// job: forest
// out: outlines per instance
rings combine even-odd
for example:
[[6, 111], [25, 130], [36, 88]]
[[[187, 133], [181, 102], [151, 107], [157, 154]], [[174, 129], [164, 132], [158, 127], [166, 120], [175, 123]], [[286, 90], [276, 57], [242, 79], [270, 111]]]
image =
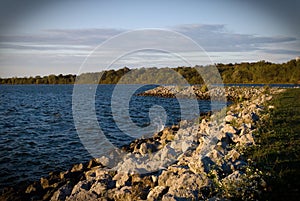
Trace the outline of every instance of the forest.
[[[66, 75], [58, 74], [60, 75], [55, 75], [27, 77], [0, 78], [0, 84], [74, 84], [75, 82], [79, 84], [115, 84], [119, 83], [128, 84], [171, 84], [178, 83], [178, 79], [191, 84], [203, 84], [204, 82], [201, 76], [202, 73], [207, 73], [205, 70], [207, 66], [197, 66], [192, 67], [162, 68], [146, 68], [130, 69], [126, 67], [118, 70], [110, 70], [99, 72], [83, 73], [78, 76], [70, 74]], [[300, 84], [300, 60], [293, 60], [279, 64], [265, 61], [236, 63], [223, 64], [221, 63], [215, 64], [219, 72], [224, 83], [262, 84], [281, 83]]]

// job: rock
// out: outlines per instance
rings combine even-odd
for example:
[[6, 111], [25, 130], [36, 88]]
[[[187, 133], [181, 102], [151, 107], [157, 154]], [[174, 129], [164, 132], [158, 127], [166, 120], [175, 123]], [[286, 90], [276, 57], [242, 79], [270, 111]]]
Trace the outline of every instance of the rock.
[[161, 141], [172, 141], [174, 138], [174, 132], [173, 130], [169, 128], [165, 128], [163, 131], [161, 138]]
[[76, 172], [84, 170], [83, 169], [83, 165], [81, 162], [80, 164], [76, 164], [72, 167], [71, 172]]
[[209, 197], [208, 201], [231, 201], [228, 199], [224, 198], [220, 197], [222, 198], [215, 196], [210, 198]]
[[273, 105], [269, 105], [268, 108], [269, 109], [271, 110], [275, 108], [275, 106]]
[[154, 175], [151, 176], [153, 183], [156, 183], [158, 181], [158, 177]]
[[225, 161], [224, 160], [223, 164], [221, 164], [220, 168], [222, 169], [223, 175], [231, 174], [234, 169], [235, 171], [233, 164], [231, 162]]
[[245, 166], [246, 168], [247, 164], [247, 163], [241, 160], [237, 160], [239, 161], [235, 161], [234, 165], [233, 163], [235, 169], [238, 170], [243, 170]]
[[191, 158], [193, 159], [188, 160], [190, 159], [186, 159], [187, 163], [186, 161], [188, 168], [189, 166], [189, 168], [193, 173], [197, 174], [205, 172], [205, 170], [203, 164], [200, 160], [201, 159], [197, 159]]
[[142, 143], [140, 146], [139, 153], [141, 153], [143, 155], [147, 154], [148, 149], [147, 148], [147, 144], [146, 143]]
[[126, 173], [130, 172], [128, 173], [133, 173], [138, 172], [137, 168], [138, 169], [136, 160], [134, 160], [131, 158], [125, 158], [124, 160], [117, 165], [115, 169], [117, 169], [119, 173]]
[[225, 157], [226, 160], [231, 160], [232, 162], [237, 160], [238, 158], [239, 160], [240, 155], [241, 154], [234, 149], [233, 149], [229, 151]]
[[40, 183], [43, 189], [49, 188], [49, 183], [48, 179], [45, 178], [41, 178], [40, 181]]
[[71, 194], [76, 194], [76, 193], [81, 191], [82, 190], [89, 190], [91, 185], [90, 182], [86, 181], [79, 181], [73, 188]]
[[188, 172], [186, 172], [182, 174], [178, 178], [175, 183], [174, 181], [172, 186], [170, 186], [170, 190], [175, 189], [182, 189], [180, 188], [188, 189], [194, 191], [198, 190], [199, 189], [204, 186], [208, 185], [208, 179], [205, 173], [195, 174]]
[[135, 174], [131, 175], [131, 183], [134, 184], [138, 183], [143, 182], [143, 180], [139, 174]]
[[112, 195], [113, 199], [117, 201], [130, 201], [134, 200], [133, 197], [136, 196], [132, 194], [132, 187], [128, 186], [125, 186], [123, 187], [119, 190], [114, 191]]
[[40, 182], [33, 182], [35, 183], [31, 184], [26, 188], [25, 193], [28, 194], [37, 192], [42, 191], [42, 187]]
[[248, 108], [249, 109], [253, 111], [254, 110], [260, 107], [256, 104], [253, 103], [249, 105]]
[[208, 173], [215, 165], [215, 163], [208, 157], [206, 156], [202, 158], [201, 161], [203, 165], [204, 171], [204, 172]]
[[198, 193], [199, 192], [188, 189], [182, 188], [178, 188], [180, 189], [169, 189], [168, 194], [164, 195], [162, 200], [171, 200], [176, 199], [174, 200], [179, 200], [183, 198], [186, 200], [198, 200]]
[[222, 129], [223, 132], [226, 133], [236, 134], [237, 132], [237, 130], [231, 125], [227, 124], [226, 123]]
[[71, 194], [65, 199], [68, 201], [79, 200], [77, 201], [84, 200], [95, 200], [97, 199], [97, 195], [95, 193], [89, 192], [90, 186], [91, 188], [91, 183], [87, 181], [79, 181], [73, 188]]
[[213, 151], [212, 149], [208, 155], [210, 157], [210, 161], [211, 160], [216, 163], [225, 156], [220, 152], [215, 149], [213, 149]]
[[101, 164], [102, 161], [98, 158], [93, 158], [95, 159], [92, 159], [88, 162], [87, 167], [89, 169], [90, 169], [94, 167], [99, 166], [103, 167], [102, 162]]
[[259, 119], [258, 115], [254, 112], [250, 112], [252, 113], [248, 113], [242, 116], [243, 119], [245, 123], [248, 123], [257, 122]]
[[242, 145], [251, 146], [249, 145], [254, 145], [255, 143], [252, 133], [246, 133], [248, 134], [241, 135], [238, 139], [237, 141]]
[[183, 141], [181, 144], [182, 153], [183, 152], [185, 152], [191, 147], [192, 143], [191, 141]]
[[139, 153], [144, 156], [144, 155], [149, 154], [151, 154], [155, 152], [156, 150], [157, 152], [157, 149], [155, 145], [151, 143], [147, 143], [145, 142], [141, 144], [139, 149], [138, 150]]
[[273, 97], [270, 95], [266, 97], [266, 101], [268, 101], [272, 100]]
[[231, 174], [224, 178], [224, 179], [222, 180], [226, 182], [224, 183], [232, 181], [236, 181], [239, 180], [242, 174], [243, 173], [237, 170], [235, 171]]
[[157, 186], [153, 188], [149, 193], [147, 197], [147, 200], [152, 201], [154, 201], [161, 200], [163, 195], [167, 192], [168, 188], [164, 186]]
[[161, 151], [161, 161], [168, 160], [175, 160], [175, 159], [178, 154], [170, 145], [168, 145], [164, 147]]
[[226, 139], [227, 137], [226, 141], [228, 144], [232, 144], [232, 142], [237, 143], [239, 140], [239, 136], [235, 134], [231, 133], [226, 133]]
[[117, 181], [116, 182], [116, 186], [117, 188], [127, 185], [131, 184], [130, 183], [129, 178], [130, 180], [130, 178], [127, 173], [120, 173], [116, 174], [113, 178], [113, 180]]
[[254, 122], [255, 122], [259, 120], [259, 116], [254, 112], [251, 112], [251, 117]]
[[163, 171], [161, 175], [158, 178], [158, 185], [161, 186], [169, 186], [173, 185], [174, 181], [176, 181], [178, 178], [173, 172], [166, 170], [167, 171]]
[[103, 156], [98, 159], [100, 160], [102, 165], [105, 167], [112, 168], [114, 164], [114, 161], [111, 159], [105, 156]]
[[105, 182], [97, 181], [94, 183], [93, 183], [89, 191], [96, 194], [96, 195], [101, 196], [101, 197], [106, 196], [107, 190], [107, 184]]
[[232, 115], [229, 115], [225, 116], [225, 122], [230, 123], [234, 120], [236, 119], [236, 117]]
[[83, 190], [75, 194], [73, 194], [66, 198], [66, 201], [92, 201], [99, 200], [96, 194]]
[[66, 184], [61, 187], [56, 191], [55, 191], [50, 200], [51, 201], [62, 201], [66, 199], [66, 197], [70, 195], [72, 191], [72, 185], [69, 183]]
[[164, 195], [163, 194], [162, 201], [176, 201], [179, 200], [175, 198], [175, 196], [169, 193], [168, 193]]
[[167, 194], [163, 196], [162, 200], [174, 199], [176, 200], [180, 198], [183, 198], [187, 200], [198, 200], [199, 189], [203, 187], [208, 185], [208, 179], [204, 173], [200, 174], [195, 174], [188, 172], [184, 172], [186, 173], [179, 174], [177, 179], [173, 181], [171, 187], [170, 185], [169, 190]]

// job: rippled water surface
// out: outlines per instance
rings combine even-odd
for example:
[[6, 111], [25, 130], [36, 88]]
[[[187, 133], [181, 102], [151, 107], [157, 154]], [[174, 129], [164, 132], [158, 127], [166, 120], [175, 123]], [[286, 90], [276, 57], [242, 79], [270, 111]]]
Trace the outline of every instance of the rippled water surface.
[[[88, 161], [92, 157], [82, 144], [75, 128], [74, 123], [72, 109], [72, 103], [73, 85], [0, 85], [0, 188], [7, 186], [14, 185], [20, 182], [36, 180], [52, 171], [61, 171], [70, 168], [72, 164]], [[152, 132], [154, 128], [147, 130], [141, 129], [151, 124], [151, 117], [148, 110], [157, 104], [166, 110], [166, 126], [178, 123], [182, 116], [192, 118], [196, 116], [195, 111], [189, 110], [188, 103], [184, 104], [186, 108], [181, 109], [177, 99], [150, 97], [132, 96], [128, 105], [130, 115], [128, 117], [124, 108], [120, 107], [111, 110], [111, 97], [115, 85], [99, 85], [95, 97], [95, 104], [96, 114], [99, 125], [109, 140], [118, 147], [129, 142], [133, 139], [146, 134], [141, 132], [130, 133], [130, 128], [126, 128], [127, 119], [129, 119], [144, 132]], [[201, 112], [210, 110], [210, 101], [199, 101], [199, 107]], [[138, 89], [135, 93], [155, 87], [153, 86], [145, 86]], [[122, 90], [125, 94], [130, 89], [131, 85], [124, 85]], [[121, 105], [128, 104], [121, 98], [112, 101], [117, 101]], [[123, 126], [117, 126], [116, 121], [124, 121]], [[81, 85], [88, 89], [89, 85]], [[125, 134], [123, 130], [129, 131]]]

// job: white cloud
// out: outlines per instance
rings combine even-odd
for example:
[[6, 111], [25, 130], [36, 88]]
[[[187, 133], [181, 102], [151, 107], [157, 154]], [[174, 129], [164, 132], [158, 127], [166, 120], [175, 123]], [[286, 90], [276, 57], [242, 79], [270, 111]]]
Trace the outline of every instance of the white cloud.
[[[39, 33], [33, 34], [6, 35], [0, 36], [0, 67], [2, 68], [0, 76], [4, 77], [16, 75], [16, 72], [21, 72], [24, 75], [32, 74], [34, 67], [39, 74], [60, 73], [77, 73], [80, 65], [93, 49], [105, 41], [115, 36], [129, 30], [113, 29], [52, 29], [50, 30], [44, 30]], [[296, 37], [282, 36], [261, 36], [255, 35], [234, 33], [227, 30], [225, 25], [219, 24], [211, 25], [192, 24], [170, 27], [168, 28], [189, 37], [202, 47], [213, 60], [216, 63], [222, 62], [224, 63], [244, 61], [252, 61], [264, 59], [276, 62], [287, 61], [282, 59], [291, 59], [300, 54], [299, 47], [299, 41]], [[176, 57], [160, 52], [149, 52], [141, 51], [140, 53], [128, 55], [117, 61], [114, 67], [132, 66], [136, 67], [141, 66], [178, 66], [186, 64]], [[118, 55], [117, 48], [125, 48], [133, 44], [136, 39], [133, 37], [128, 40], [116, 42], [111, 50], [100, 51], [95, 53], [91, 57], [96, 57], [100, 54], [106, 56], [107, 60], [111, 59], [113, 55]], [[191, 59], [195, 50], [184, 47], [184, 43], [180, 38], [173, 38], [176, 43], [172, 44], [177, 53], [183, 56], [188, 54]], [[162, 45], [165, 36], [160, 38], [152, 35], [148, 39], [144, 38], [143, 43], [148, 47], [152, 42], [151, 37], [156, 38], [158, 43], [162, 39]], [[207, 64], [207, 58], [203, 58], [203, 65]], [[96, 65], [101, 66], [101, 63], [93, 63]], [[31, 69], [26, 73], [26, 68]], [[10, 68], [14, 70], [8, 71], [6, 70]], [[202, 60], [197, 57], [197, 61]], [[18, 67], [23, 70], [18, 71]], [[207, 56], [203, 53], [203, 57]]]
[[227, 31], [225, 25], [191, 25], [183, 25], [175, 27], [174, 26], [174, 30], [186, 35], [194, 40], [208, 52], [247, 52], [259, 50], [263, 51], [266, 45], [277, 45], [288, 42], [294, 42], [297, 40], [295, 37], [281, 36], [262, 36], [243, 34], [234, 33]]

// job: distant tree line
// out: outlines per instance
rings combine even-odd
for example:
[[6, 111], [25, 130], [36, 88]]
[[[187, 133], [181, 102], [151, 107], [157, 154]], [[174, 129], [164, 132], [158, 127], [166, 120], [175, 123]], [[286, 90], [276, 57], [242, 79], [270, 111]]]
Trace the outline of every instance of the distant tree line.
[[287, 83], [296, 84], [296, 83], [300, 84], [300, 60], [291, 60], [287, 62], [280, 64], [271, 63], [271, 62], [262, 61], [250, 63], [230, 64], [218, 64], [216, 65], [222, 77], [224, 83]]
[[[5, 78], [0, 78], [0, 84], [74, 84], [75, 82], [81, 84], [115, 84], [119, 83], [130, 84], [146, 84], [144, 83], [152, 84], [175, 84], [180, 81], [182, 83], [187, 82], [190, 84], [203, 84], [204, 82], [201, 76], [202, 73], [211, 73], [205, 71], [206, 67], [204, 66], [196, 66], [194, 67], [160, 68], [148, 68], [130, 69], [126, 67], [118, 70], [112, 70], [90, 73], [84, 73], [78, 76], [69, 74], [67, 75], [56, 75], [28, 77], [18, 78], [19, 77]], [[285, 63], [279, 64], [263, 61], [250, 63], [248, 62], [231, 64], [223, 64], [219, 63], [215, 65], [219, 71], [224, 83], [290, 83], [294, 84], [296, 83], [300, 84], [300, 61], [292, 60]], [[213, 79], [214, 75], [209, 76]]]
[[24, 77], [20, 78], [16, 77], [8, 78], [0, 78], [0, 84], [72, 84], [75, 82], [76, 76], [77, 75], [70, 75], [72, 74], [64, 75], [61, 74], [57, 75], [52, 75], [51, 73], [51, 75], [40, 77], [42, 76], [28, 77]]

